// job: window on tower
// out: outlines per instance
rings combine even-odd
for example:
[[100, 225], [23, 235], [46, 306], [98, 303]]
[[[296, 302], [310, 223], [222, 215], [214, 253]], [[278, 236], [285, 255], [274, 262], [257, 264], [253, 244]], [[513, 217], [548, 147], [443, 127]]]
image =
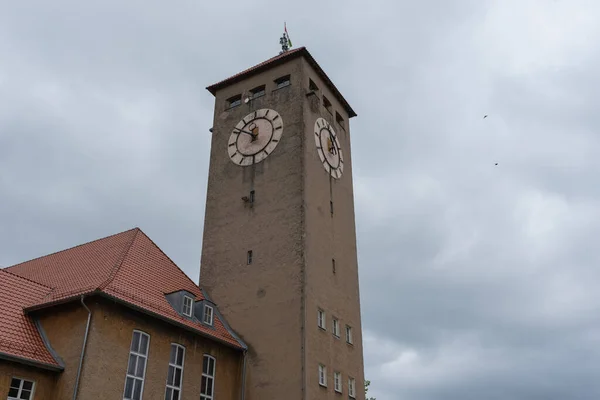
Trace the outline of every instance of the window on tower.
[[345, 130], [344, 120], [340, 114], [336, 111], [336, 121], [341, 128]]
[[247, 253], [247, 263], [248, 265], [252, 264], [253, 258], [253, 251], [251, 250], [250, 249]]
[[319, 90], [318, 86], [317, 86], [313, 80], [309, 78], [309, 90], [311, 91], [315, 91], [315, 92]]
[[325, 313], [323, 310], [319, 309], [318, 312], [318, 327], [325, 330], [326, 328], [326, 318]]
[[276, 88], [277, 89], [278, 89], [289, 86], [291, 84], [290, 79], [290, 75], [286, 75], [275, 80]]
[[323, 105], [326, 110], [331, 113], [332, 113], [332, 105], [330, 101], [324, 96], [323, 97]]
[[335, 259], [332, 259], [332, 269], [334, 275], [336, 272], [336, 263]]
[[338, 319], [334, 317], [332, 321], [332, 331], [334, 336], [338, 338], [340, 337], [339, 319], [338, 321]]
[[353, 336], [352, 327], [351, 327], [348, 325], [346, 325], [346, 342], [349, 344], [353, 344]]
[[261, 85], [251, 90], [251, 98], [254, 99], [261, 97], [265, 95], [265, 85]]
[[234, 96], [233, 96], [226, 100], [227, 102], [227, 108], [232, 108], [237, 106], [241, 104], [241, 94], [239, 94]]
[[326, 367], [322, 364], [319, 364], [318, 368], [319, 376], [319, 385], [326, 387], [327, 385], [327, 371]]

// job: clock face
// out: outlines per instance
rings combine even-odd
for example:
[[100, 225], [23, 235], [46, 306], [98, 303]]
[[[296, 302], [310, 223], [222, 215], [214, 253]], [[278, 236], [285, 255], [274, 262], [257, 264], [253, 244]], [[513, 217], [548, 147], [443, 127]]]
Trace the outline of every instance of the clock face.
[[343, 171], [344, 163], [342, 151], [339, 140], [332, 126], [323, 118], [318, 118], [314, 126], [314, 132], [317, 149], [320, 159], [326, 171], [333, 177], [337, 179], [341, 178]]
[[231, 134], [228, 143], [228, 153], [232, 162], [241, 166], [247, 166], [261, 162], [263, 160], [271, 154], [279, 142], [283, 132], [283, 122], [281, 116], [275, 111], [271, 109], [261, 109], [251, 113], [246, 116], [236, 125]]

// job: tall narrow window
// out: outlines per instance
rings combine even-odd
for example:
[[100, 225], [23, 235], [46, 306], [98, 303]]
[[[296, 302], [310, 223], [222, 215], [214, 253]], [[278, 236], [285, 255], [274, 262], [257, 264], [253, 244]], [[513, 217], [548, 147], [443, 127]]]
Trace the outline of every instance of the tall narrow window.
[[346, 339], [347, 343], [352, 344], [353, 344], [353, 338], [352, 331], [352, 327], [346, 325]]
[[332, 269], [334, 275], [336, 272], [336, 264], [335, 259], [332, 259]]
[[171, 350], [168, 370], [168, 374], [166, 388], [165, 400], [179, 400], [181, 397], [182, 379], [185, 354], [185, 348], [178, 344], [171, 344]]
[[323, 310], [319, 309], [318, 312], [318, 327], [324, 329], [326, 329], [325, 314], [325, 313]]
[[336, 121], [341, 128], [345, 129], [344, 120], [340, 114], [336, 111]]
[[348, 381], [348, 389], [349, 397], [354, 398], [355, 398], [356, 394], [355, 387], [355, 379], [350, 377]]
[[203, 320], [204, 323], [212, 326], [213, 322], [213, 307], [208, 305], [205, 305], [204, 307]]
[[214, 395], [214, 381], [215, 373], [216, 361], [213, 357], [208, 355], [204, 355], [203, 362], [203, 370], [201, 384], [201, 391], [200, 400], [212, 400]]
[[13, 377], [11, 381], [10, 387], [8, 393], [8, 400], [29, 400], [33, 398], [32, 396], [34, 387], [34, 382], [27, 380]]
[[275, 80], [276, 88], [279, 89], [290, 85], [290, 75], [288, 75], [283, 77], [282, 77]]
[[334, 390], [337, 392], [341, 393], [342, 391], [341, 373], [339, 372], [334, 372]]
[[255, 190], [251, 190], [250, 193], [250, 203], [254, 203], [255, 197]]
[[333, 335], [339, 338], [340, 336], [339, 321], [337, 318], [333, 318], [332, 323], [332, 329]]
[[323, 97], [323, 105], [326, 110], [331, 113], [332, 112], [331, 107], [332, 109], [332, 105], [330, 101], [324, 96]]
[[250, 249], [247, 253], [247, 265], [252, 264], [253, 258], [253, 251], [251, 250]]
[[327, 385], [327, 373], [325, 365], [319, 364], [318, 370], [319, 374], [319, 384], [326, 387]]
[[333, 216], [334, 210], [333, 205], [333, 201], [330, 201], [330, 212], [331, 216]]
[[134, 331], [131, 344], [123, 400], [141, 400], [142, 396], [149, 344], [149, 335], [140, 331]]
[[187, 316], [191, 316], [192, 314], [192, 308], [193, 300], [192, 298], [188, 296], [184, 296], [183, 299], [183, 304], [182, 313]]

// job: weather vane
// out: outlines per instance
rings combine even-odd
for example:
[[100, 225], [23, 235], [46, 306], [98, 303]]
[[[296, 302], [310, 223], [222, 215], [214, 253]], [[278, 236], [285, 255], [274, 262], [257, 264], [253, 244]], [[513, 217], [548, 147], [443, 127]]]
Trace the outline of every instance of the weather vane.
[[286, 52], [292, 47], [292, 43], [289, 37], [286, 26], [286, 24], [284, 21], [284, 32], [281, 38], [280, 39], [281, 49], [282, 49], [280, 53], [279, 54]]

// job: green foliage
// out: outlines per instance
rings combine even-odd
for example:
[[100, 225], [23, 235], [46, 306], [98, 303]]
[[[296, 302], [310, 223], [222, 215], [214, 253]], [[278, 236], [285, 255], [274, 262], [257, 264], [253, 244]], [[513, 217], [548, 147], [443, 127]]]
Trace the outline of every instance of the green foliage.
[[[364, 384], [365, 386], [365, 394], [369, 393], [368, 392], [368, 389], [370, 385], [371, 382], [369, 380], [365, 380]], [[373, 397], [369, 397], [365, 399], [368, 400], [375, 400], [377, 399]]]

